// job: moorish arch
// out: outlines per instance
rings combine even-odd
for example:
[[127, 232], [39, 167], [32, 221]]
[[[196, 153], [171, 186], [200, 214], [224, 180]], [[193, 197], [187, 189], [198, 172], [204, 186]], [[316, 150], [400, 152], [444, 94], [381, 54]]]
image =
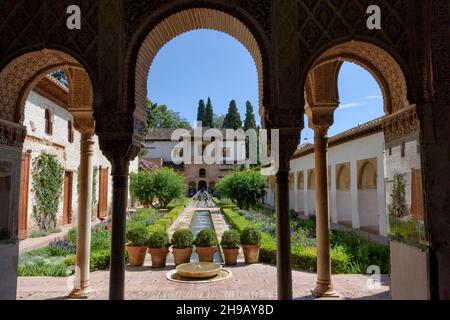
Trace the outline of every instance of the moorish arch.
[[[2, 138], [0, 142], [0, 158], [7, 157], [6, 153], [13, 155], [16, 159], [20, 159], [26, 134], [26, 128], [23, 124], [24, 120], [25, 105], [28, 95], [43, 78], [54, 71], [63, 70], [69, 84], [67, 88], [57, 80], [52, 77], [47, 78], [67, 90], [67, 109], [73, 117], [73, 125], [80, 133], [80, 163], [78, 175], [79, 190], [78, 195], [78, 214], [76, 270], [78, 283], [70, 295], [74, 297], [81, 297], [89, 287], [90, 232], [92, 205], [92, 187], [93, 175], [92, 160], [94, 152], [94, 143], [95, 123], [93, 115], [93, 88], [91, 79], [88, 73], [76, 59], [64, 52], [48, 49], [26, 53], [16, 58], [3, 68], [0, 73], [0, 122], [3, 132], [9, 128], [13, 128], [22, 132], [20, 136], [9, 129], [10, 136], [16, 136], [13, 150], [4, 148], [3, 144], [11, 147], [11, 142]], [[8, 233], [17, 234], [18, 216], [18, 207], [14, 206], [6, 209], [8, 225]], [[45, 111], [45, 131], [49, 134], [53, 134], [53, 111], [47, 107]], [[20, 177], [16, 174], [12, 179], [10, 193], [20, 185]], [[20, 172], [20, 161], [9, 162], [13, 164], [15, 172]], [[68, 125], [72, 127], [72, 121]]]
[[369, 72], [376, 80], [382, 92], [384, 101], [384, 110], [386, 114], [391, 114], [410, 106], [408, 99], [407, 81], [404, 73], [399, 63], [392, 55], [382, 48], [372, 43], [359, 41], [349, 41], [332, 47], [321, 54], [311, 67], [306, 83], [305, 92], [308, 104], [312, 104], [309, 101], [339, 103], [339, 95], [337, 87], [338, 76], [340, 68], [343, 62], [351, 62], [360, 66]]
[[[177, 12], [167, 17], [157, 24], [146, 36], [139, 48], [134, 73], [134, 101], [136, 108], [135, 113], [140, 114], [145, 111], [147, 100], [147, 92], [148, 74], [154, 59], [163, 46], [176, 37], [184, 33], [195, 30], [205, 29], [223, 32], [231, 36], [241, 43], [248, 51], [253, 58], [258, 76], [259, 104], [259, 112], [263, 114], [263, 101], [266, 101], [269, 94], [269, 81], [265, 81], [269, 76], [269, 68], [267, 60], [267, 52], [263, 57], [263, 52], [260, 44], [252, 31], [240, 20], [232, 15], [220, 10], [205, 8], [192, 8]], [[263, 37], [260, 33], [259, 38]]]

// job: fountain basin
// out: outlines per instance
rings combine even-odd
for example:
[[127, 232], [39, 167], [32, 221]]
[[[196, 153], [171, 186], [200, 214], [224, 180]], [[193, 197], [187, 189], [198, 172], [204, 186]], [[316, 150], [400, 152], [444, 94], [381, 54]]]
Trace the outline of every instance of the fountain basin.
[[214, 277], [218, 275], [222, 268], [220, 264], [213, 263], [207, 262], [201, 262], [197, 263], [187, 263], [179, 265], [175, 268], [179, 276], [187, 278], [201, 279], [210, 278]]

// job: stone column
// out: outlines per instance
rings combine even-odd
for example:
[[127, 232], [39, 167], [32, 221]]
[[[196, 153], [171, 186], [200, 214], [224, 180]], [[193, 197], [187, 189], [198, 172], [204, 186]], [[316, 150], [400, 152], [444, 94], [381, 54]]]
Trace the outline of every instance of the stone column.
[[351, 197], [352, 219], [352, 228], [355, 229], [359, 229], [360, 227], [359, 207], [358, 198], [358, 170], [357, 161], [355, 160], [351, 160], [350, 165], [351, 187]]
[[112, 212], [112, 235], [111, 250], [110, 273], [109, 296], [110, 300], [123, 300], [125, 292], [125, 249], [126, 241], [125, 237], [126, 219], [126, 213], [128, 198], [128, 186], [129, 164], [129, 158], [122, 158], [112, 160], [113, 205]]
[[298, 197], [298, 172], [294, 172], [294, 197], [294, 210], [297, 212], [299, 212]]
[[338, 223], [337, 206], [337, 200], [336, 179], [336, 166], [335, 164], [331, 164], [331, 175], [330, 177], [331, 181], [330, 202], [331, 221], [336, 224]]
[[91, 215], [92, 213], [92, 195], [93, 173], [93, 157], [94, 151], [93, 130], [86, 130], [81, 133], [80, 148], [79, 192], [78, 199], [77, 234], [76, 264], [74, 288], [69, 297], [80, 298], [85, 297], [90, 293], [89, 282], [90, 258]]
[[386, 201], [385, 181], [384, 164], [384, 156], [382, 155], [377, 158], [377, 199], [378, 203], [379, 223], [379, 234], [383, 236], [387, 237], [387, 224]]
[[303, 191], [304, 203], [304, 212], [305, 216], [309, 216], [309, 212], [308, 195], [308, 170], [305, 170], [303, 171], [304, 175], [304, 187]]
[[333, 288], [331, 281], [330, 243], [329, 234], [330, 226], [328, 210], [328, 197], [327, 174], [327, 160], [326, 155], [328, 126], [314, 125], [315, 164], [316, 186], [316, 214], [317, 254], [317, 280], [316, 287], [313, 291], [314, 295], [319, 297], [328, 296], [333, 296], [336, 294]]

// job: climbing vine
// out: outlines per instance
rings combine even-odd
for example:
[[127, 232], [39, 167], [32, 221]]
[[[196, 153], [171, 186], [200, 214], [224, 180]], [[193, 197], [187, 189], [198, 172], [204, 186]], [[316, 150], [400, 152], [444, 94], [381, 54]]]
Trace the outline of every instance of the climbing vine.
[[39, 228], [45, 230], [51, 229], [56, 227], [57, 219], [57, 215], [59, 204], [62, 194], [62, 189], [64, 181], [64, 169], [55, 155], [53, 155], [43, 152], [33, 160], [32, 169], [32, 179], [33, 177], [32, 192], [34, 193], [33, 216]]
[[397, 218], [401, 218], [408, 215], [408, 210], [406, 202], [406, 181], [404, 175], [399, 173], [395, 173], [393, 179], [393, 186], [391, 194], [391, 203], [389, 206], [389, 214]]

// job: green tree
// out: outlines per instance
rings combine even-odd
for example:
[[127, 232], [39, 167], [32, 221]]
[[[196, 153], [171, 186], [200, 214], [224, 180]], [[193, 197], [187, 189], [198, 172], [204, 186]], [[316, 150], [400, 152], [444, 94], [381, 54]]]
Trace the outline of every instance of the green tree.
[[206, 111], [205, 103], [203, 99], [199, 100], [197, 115], [197, 121], [200, 122], [205, 123], [205, 119]]
[[174, 170], [170, 168], [165, 167], [153, 172], [150, 176], [151, 193], [152, 193], [151, 197], [158, 200], [159, 206], [161, 208], [166, 208], [172, 200], [179, 198], [183, 195], [185, 188], [184, 181], [184, 177], [180, 175]]
[[247, 101], [246, 104], [246, 112], [244, 124], [244, 129], [245, 131], [249, 129], [255, 129], [257, 128], [256, 123], [253, 107], [250, 101]]
[[153, 200], [154, 193], [151, 182], [151, 176], [149, 171], [145, 170], [141, 170], [137, 172], [132, 172], [130, 175], [130, 193], [132, 198], [139, 200], [143, 204], [152, 204], [154, 199]]
[[203, 126], [206, 127], [214, 128], [214, 117], [213, 108], [210, 97], [208, 97], [205, 113], [204, 122], [203, 121]]
[[183, 118], [179, 113], [171, 110], [165, 105], [159, 105], [148, 100], [147, 110], [147, 114], [146, 133], [152, 129], [157, 128], [167, 128], [172, 129], [181, 128], [190, 129], [191, 127], [187, 119]]
[[236, 101], [235, 100], [231, 100], [228, 111], [224, 119], [223, 128], [236, 130], [242, 127], [242, 123], [241, 118], [236, 105]]
[[221, 197], [225, 197], [230, 199], [242, 209], [248, 209], [254, 206], [263, 198], [265, 191], [266, 178], [259, 171], [250, 169], [240, 171], [236, 170], [221, 178], [216, 185], [216, 191], [218, 191]]
[[214, 114], [213, 118], [213, 122], [214, 128], [223, 128], [224, 118], [225, 120], [225, 115], [220, 115]]
[[32, 192], [34, 193], [33, 216], [39, 228], [45, 230], [51, 229], [56, 227], [57, 219], [57, 215], [59, 204], [62, 194], [62, 189], [64, 181], [64, 169], [57, 159], [56, 155], [53, 155], [43, 152], [33, 160], [32, 171], [33, 184], [32, 185]]

